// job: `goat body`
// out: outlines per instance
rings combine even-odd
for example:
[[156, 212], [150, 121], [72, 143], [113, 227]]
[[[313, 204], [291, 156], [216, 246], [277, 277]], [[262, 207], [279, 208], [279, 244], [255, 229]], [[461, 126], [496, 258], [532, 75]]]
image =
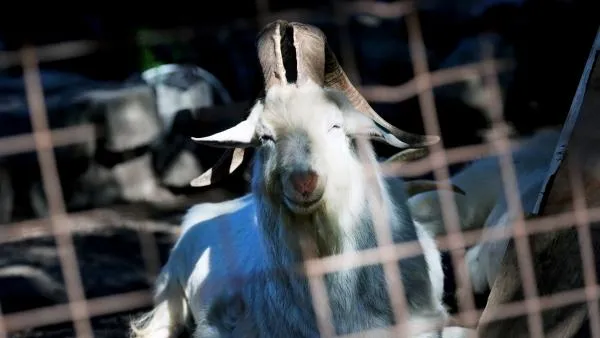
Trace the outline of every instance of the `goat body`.
[[[306, 214], [286, 205], [285, 185], [273, 179], [273, 173], [298, 165], [297, 160], [305, 158], [303, 154], [288, 155], [295, 149], [304, 149], [303, 138], [291, 129], [283, 133], [276, 150], [264, 147], [258, 149], [254, 166], [253, 193], [237, 199], [217, 204], [204, 203], [190, 209], [183, 222], [183, 233], [174, 247], [157, 283], [157, 306], [149, 318], [152, 332], [157, 332], [158, 321], [170, 322], [171, 330], [188, 321], [190, 313], [196, 325], [196, 337], [218, 337], [217, 329], [207, 321], [207, 313], [216, 297], [230, 290], [240, 291], [261, 337], [285, 336], [306, 337], [319, 336], [307, 278], [296, 270], [296, 264], [303, 262], [303, 252], [298, 242], [308, 244], [311, 256], [320, 257], [377, 247], [375, 229], [366, 200], [367, 177], [357, 156], [349, 147], [335, 152], [330, 148], [347, 142], [343, 133], [332, 137], [331, 145], [314, 140], [311, 149], [313, 161], [323, 160], [314, 168], [324, 168], [336, 176], [328, 176], [322, 203]], [[412, 222], [401, 180], [396, 178], [380, 179], [376, 182], [382, 190], [382, 202], [390, 209], [390, 220], [385, 224], [391, 228], [394, 242], [420, 241], [424, 255], [402, 259], [399, 263], [410, 315], [421, 320], [445, 320], [447, 315], [442, 303], [443, 275], [439, 253], [432, 238]], [[368, 266], [327, 274], [325, 278], [335, 328], [339, 335], [395, 324], [382, 267]], [[287, 128], [280, 123], [288, 123], [294, 127], [317, 118], [317, 114], [328, 115], [326, 111], [315, 110], [314, 116], [298, 115], [293, 109], [304, 109], [300, 102], [310, 102], [313, 107], [323, 100], [321, 87], [308, 84], [301, 88], [294, 86], [274, 89], [275, 94], [266, 97], [264, 105], [259, 102], [255, 108], [276, 107], [278, 112], [289, 110], [291, 114], [268, 121], [277, 128]], [[319, 156], [328, 154], [331, 158], [326, 160]], [[278, 152], [277, 163], [271, 163]], [[309, 129], [301, 129], [301, 136]], [[348, 129], [351, 120], [346, 119]]]
[[[439, 138], [409, 134], [391, 125], [377, 115], [349, 82], [326, 43], [322, 32], [309, 25], [276, 21], [265, 28], [259, 36], [258, 49], [265, 80], [265, 97], [256, 102], [246, 119], [228, 130], [195, 140], [206, 145], [239, 149], [256, 147], [252, 178], [252, 194], [220, 204], [204, 204], [192, 208], [185, 217], [182, 233], [158, 279], [154, 310], [132, 324], [138, 336], [172, 337], [188, 323], [195, 322], [195, 337], [222, 337], [227, 327], [248, 327], [251, 332], [238, 333], [245, 337], [318, 337], [321, 329], [314, 306], [321, 307], [320, 301], [329, 303], [334, 334], [345, 334], [386, 327], [396, 323], [382, 265], [343, 269], [323, 276], [328, 299], [313, 299], [307, 276], [298, 268], [308, 258], [320, 258], [377, 247], [376, 226], [387, 227], [393, 243], [418, 241], [424, 253], [399, 260], [400, 278], [403, 282], [409, 324], [443, 324], [448, 316], [442, 303], [443, 277], [440, 254], [431, 236], [411, 219], [402, 180], [397, 178], [384, 179], [379, 172], [374, 152], [368, 139], [377, 140], [399, 148], [417, 148], [436, 142]], [[210, 311], [223, 306], [227, 314], [220, 323], [211, 323]], [[410, 336], [431, 337], [438, 332], [415, 333], [410, 325]], [[237, 325], [235, 316], [244, 316], [244, 325]]]

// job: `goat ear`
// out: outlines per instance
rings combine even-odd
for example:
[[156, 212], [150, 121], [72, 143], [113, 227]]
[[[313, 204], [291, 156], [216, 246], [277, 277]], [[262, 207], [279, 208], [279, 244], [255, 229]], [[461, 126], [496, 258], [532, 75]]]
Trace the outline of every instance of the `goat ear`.
[[[434, 191], [438, 189], [436, 182], [432, 180], [414, 180], [405, 182], [405, 188], [408, 198], [409, 198], [418, 194], [430, 191]], [[450, 184], [450, 188], [454, 193], [462, 195], [466, 195], [466, 193], [459, 187], [453, 184]]]
[[244, 160], [245, 150], [241, 148], [236, 148], [234, 149], [227, 149], [225, 153], [212, 168], [211, 168], [198, 177], [194, 179], [189, 184], [194, 187], [202, 187], [217, 183], [225, 178], [239, 167]]
[[261, 102], [257, 102], [253, 107], [247, 119], [228, 129], [218, 133], [209, 136], [198, 138], [192, 137], [192, 140], [205, 145], [224, 148], [244, 148], [257, 146], [259, 144], [256, 132], [256, 128], [260, 114], [262, 113], [263, 105]]

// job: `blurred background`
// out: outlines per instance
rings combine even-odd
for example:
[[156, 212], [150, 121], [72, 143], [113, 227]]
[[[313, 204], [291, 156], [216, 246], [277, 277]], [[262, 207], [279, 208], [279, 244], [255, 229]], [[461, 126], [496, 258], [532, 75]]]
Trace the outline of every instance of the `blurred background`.
[[[231, 198], [249, 191], [243, 167], [223, 182], [208, 188], [191, 188], [188, 182], [216, 163], [223, 150], [197, 146], [188, 138], [210, 134], [239, 122], [261, 89], [262, 77], [256, 56], [255, 36], [266, 23], [276, 19], [306, 22], [322, 29], [353, 83], [361, 90], [377, 112], [394, 125], [416, 133], [424, 133], [417, 92], [407, 86], [414, 76], [404, 10], [411, 5], [405, 1], [258, 0], [254, 1], [228, 0], [146, 7], [137, 11], [105, 11], [93, 14], [37, 13], [0, 20], [0, 237], [0, 303], [11, 337], [74, 337], [68, 312], [34, 312], [19, 317], [16, 312], [66, 303], [68, 272], [80, 279], [84, 297], [104, 300], [89, 309], [95, 337], [126, 337], [128, 316], [149, 308], [150, 297], [148, 291], [177, 234], [181, 214], [193, 203]], [[537, 128], [563, 124], [600, 22], [600, 3], [596, 0], [424, 0], [414, 4], [418, 12], [430, 72], [457, 70], [452, 82], [433, 89], [445, 148], [451, 148], [480, 143], [488, 124], [484, 109], [488, 96], [477, 65], [486, 55], [500, 61], [498, 69], [504, 116], [517, 135], [527, 135]], [[58, 133], [53, 136], [57, 180], [44, 175], [31, 133], [33, 98], [28, 98], [24, 85], [37, 71], [43, 90], [48, 125]], [[68, 219], [59, 219], [72, 231], [76, 265], [63, 266], [68, 260], [57, 247], [48, 216], [66, 211], [74, 214]], [[390, 156], [395, 150], [376, 145], [380, 157]], [[131, 295], [130, 301], [120, 301], [115, 295]], [[27, 319], [36, 314], [40, 324]]]

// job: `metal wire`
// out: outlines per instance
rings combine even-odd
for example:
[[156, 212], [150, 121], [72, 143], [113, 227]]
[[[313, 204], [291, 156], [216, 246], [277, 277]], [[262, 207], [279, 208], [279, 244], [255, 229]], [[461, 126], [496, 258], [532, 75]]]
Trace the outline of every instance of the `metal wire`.
[[[584, 183], [582, 177], [582, 172], [578, 167], [579, 160], [576, 158], [568, 162], [569, 168], [568, 172], [573, 194], [573, 207], [575, 215], [578, 234], [579, 246], [580, 246], [583, 265], [583, 270], [588, 312], [592, 337], [600, 337], [600, 318], [598, 298], [596, 284], [596, 270], [592, 240], [592, 234], [590, 230], [590, 221], [586, 204]], [[572, 157], [577, 157], [573, 153]]]
[[[385, 175], [418, 176], [432, 171], [440, 189], [449, 179], [449, 165], [475, 159], [485, 155], [497, 154], [500, 158], [501, 178], [504, 183], [510, 213], [517, 217], [510, 234], [494, 226], [485, 230], [487, 240], [514, 238], [525, 299], [485, 309], [490, 315], [483, 318], [475, 307], [467, 268], [464, 262], [465, 249], [481, 240], [484, 230], [460, 231], [458, 215], [453, 199], [444, 195], [441, 200], [442, 214], [447, 235], [436, 239], [440, 250], [450, 250], [456, 273], [456, 286], [466, 291], [460, 294], [459, 311], [460, 322], [469, 327], [497, 320], [527, 315], [530, 337], [545, 337], [540, 312], [586, 301], [592, 337], [600, 337], [599, 288], [597, 284], [590, 227], [592, 222], [600, 222], [600, 207], [588, 207], [585, 198], [586, 188], [579, 168], [569, 167], [573, 210], [524, 220], [510, 149], [511, 145], [503, 115], [502, 102], [497, 75], [513, 68], [512, 60], [492, 60], [489, 48], [484, 46], [484, 57], [481, 62], [430, 72], [419, 20], [412, 1], [381, 2], [357, 1], [346, 3], [336, 1], [334, 20], [340, 27], [344, 68], [361, 93], [371, 102], [389, 103], [398, 102], [418, 96], [426, 134], [439, 135], [440, 129], [433, 93], [434, 88], [468, 80], [475, 76], [482, 78], [490, 94], [487, 112], [491, 127], [486, 144], [445, 149], [443, 142], [430, 146], [431, 154], [428, 158], [410, 163], [381, 165], [380, 171]], [[54, 129], [49, 128], [38, 66], [42, 62], [73, 58], [95, 51], [99, 46], [97, 42], [78, 41], [34, 48], [30, 46], [18, 51], [0, 53], [0, 69], [22, 64], [33, 133], [0, 138], [0, 157], [36, 150], [50, 213], [49, 218], [2, 225], [0, 229], [0, 244], [38, 237], [53, 236], [57, 244], [61, 269], [68, 295], [68, 303], [10, 314], [0, 313], [0, 338], [7, 337], [10, 333], [35, 327], [73, 321], [76, 337], [94, 337], [91, 317], [138, 309], [151, 304], [152, 298], [148, 290], [139, 291], [86, 300], [80, 271], [71, 236], [73, 232], [83, 232], [115, 225], [135, 230], [139, 233], [143, 262], [151, 283], [160, 269], [159, 253], [153, 231], [177, 234], [176, 230], [151, 221], [135, 222], [135, 218], [110, 210], [95, 210], [77, 213], [67, 213], [53, 152], [56, 147], [95, 141], [101, 133], [95, 125], [84, 125]], [[397, 261], [423, 253], [419, 243], [392, 244], [390, 231], [386, 229], [386, 211], [378, 197], [380, 192], [370, 191], [369, 206], [376, 218], [378, 248], [320, 258], [305, 257], [304, 270], [308, 277], [320, 334], [324, 337], [336, 337], [324, 279], [326, 273], [382, 263], [397, 325], [385, 330], [400, 335], [406, 331], [406, 301]], [[411, 59], [414, 69], [414, 78], [399, 86], [361, 86], [348, 29], [348, 17], [356, 14], [365, 14], [380, 18], [404, 18], [407, 26]], [[528, 236], [568, 228], [576, 223], [583, 265], [585, 287], [545, 296], [538, 295]], [[263, 25], [281, 13], [270, 11], [268, 0], [256, 0], [259, 24]], [[284, 15], [300, 19], [316, 14], [306, 10], [287, 10]], [[141, 212], [138, 218], [152, 217]], [[224, 246], [231, 242], [223, 239]]]
[[[466, 316], [476, 308], [467, 268], [464, 260], [465, 252], [464, 238], [460, 231], [459, 216], [453, 196], [449, 195], [441, 195], [440, 203], [444, 225], [448, 239], [457, 244], [450, 252], [455, 271], [457, 290], [461, 290], [459, 304], [463, 323], [470, 326], [476, 324], [476, 318]], [[425, 133], [432, 135], [440, 135], [440, 129], [432, 87], [429, 76], [427, 56], [417, 12], [408, 15], [406, 19], [407, 24], [409, 48], [415, 76], [420, 76], [416, 84], [419, 91], [419, 103], [424, 123]], [[433, 171], [434, 177], [438, 182], [438, 188], [447, 190], [451, 189], [448, 185], [449, 171], [443, 145], [443, 139], [439, 142], [430, 146], [431, 156], [431, 162], [438, 164]]]
[[[485, 80], [492, 93], [489, 104], [487, 108], [488, 116], [491, 121], [492, 128], [487, 136], [488, 142], [497, 149], [499, 155], [500, 171], [508, 203], [508, 213], [515, 216], [512, 226], [515, 234], [522, 234], [525, 230], [524, 216], [515, 170], [510, 151], [507, 126], [503, 121], [503, 112], [502, 101], [497, 76], [484, 76]], [[515, 238], [515, 242], [526, 304], [529, 311], [528, 321], [529, 333], [531, 337], [544, 337], [542, 320], [537, 299], [537, 289], [529, 239], [525, 237]], [[484, 47], [484, 57], [488, 58], [491, 52]], [[488, 63], [488, 67], [492, 65]]]
[[93, 337], [93, 332], [86, 304], [82, 302], [85, 298], [84, 291], [81, 279], [78, 261], [75, 253], [71, 236], [67, 231], [56, 231], [69, 221], [65, 216], [66, 211], [53, 151], [52, 141], [50, 137], [43, 91], [40, 79], [36, 51], [30, 47], [26, 47], [21, 51], [26, 92], [32, 126], [35, 133], [34, 137], [38, 159], [40, 164], [44, 189], [48, 203], [51, 227], [56, 232], [55, 236], [62, 270], [70, 306], [71, 316], [74, 322], [76, 335], [84, 337]]

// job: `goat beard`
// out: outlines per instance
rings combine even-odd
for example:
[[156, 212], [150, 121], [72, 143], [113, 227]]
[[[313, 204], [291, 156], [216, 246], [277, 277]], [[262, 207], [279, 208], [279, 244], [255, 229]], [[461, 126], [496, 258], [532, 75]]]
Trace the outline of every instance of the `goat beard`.
[[298, 215], [285, 210], [281, 216], [283, 231], [285, 231], [288, 244], [295, 244], [302, 255], [303, 259], [321, 258], [341, 253], [343, 246], [343, 230], [333, 221], [329, 218], [325, 207], [320, 207], [317, 211], [309, 215]]
[[[326, 202], [321, 204], [311, 214], [297, 214], [288, 209], [283, 200], [283, 193], [280, 186], [270, 183], [264, 180], [255, 182], [253, 191], [259, 199], [258, 204], [264, 204], [269, 210], [259, 210], [263, 214], [260, 218], [261, 225], [266, 233], [269, 241], [285, 241], [287, 248], [291, 249], [294, 254], [294, 259], [297, 263], [307, 259], [324, 257], [342, 253], [344, 245], [344, 228], [337, 223], [336, 210], [332, 210]], [[275, 252], [275, 256], [282, 253]]]
[[343, 229], [335, 223], [329, 215], [325, 206], [320, 206], [314, 213], [303, 215], [294, 213], [288, 210], [287, 207], [280, 202], [275, 204], [269, 202], [271, 210], [263, 210], [264, 213], [272, 215], [275, 219], [263, 219], [269, 241], [279, 241], [283, 240], [288, 248], [294, 253], [294, 260], [298, 262], [309, 259], [329, 256], [341, 253], [344, 239]]

